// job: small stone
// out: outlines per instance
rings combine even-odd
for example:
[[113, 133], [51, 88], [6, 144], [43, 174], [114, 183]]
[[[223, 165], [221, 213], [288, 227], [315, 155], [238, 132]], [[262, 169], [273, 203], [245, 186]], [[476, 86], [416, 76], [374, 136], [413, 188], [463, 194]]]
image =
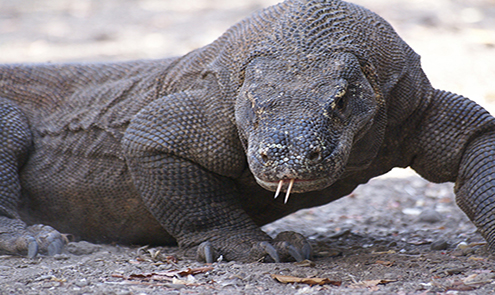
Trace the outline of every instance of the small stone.
[[69, 258], [71, 257], [66, 254], [56, 254], [52, 257], [56, 260], [66, 260], [71, 259]]
[[34, 279], [35, 282], [38, 281], [52, 280], [55, 277], [52, 275], [43, 275], [39, 277]]
[[305, 259], [307, 260], [304, 260], [299, 262], [295, 262], [294, 264], [301, 267], [315, 267], [316, 264], [312, 261]]
[[433, 242], [431, 245], [431, 250], [444, 250], [448, 249], [449, 245], [446, 241], [442, 240], [438, 240], [440, 241]]
[[464, 272], [465, 270], [465, 268], [454, 268], [452, 269], [447, 269], [443, 272], [447, 275], [451, 275], [460, 274]]
[[442, 215], [435, 210], [433, 209], [425, 209], [420, 213], [418, 217], [418, 221], [423, 222], [430, 223], [434, 223], [442, 221], [443, 219]]
[[166, 283], [168, 284], [164, 284], [165, 287], [178, 290], [178, 289], [182, 289], [186, 287], [186, 285], [182, 284]]
[[89, 283], [86, 279], [82, 279], [78, 281], [74, 284], [79, 287], [84, 287], [89, 285]]
[[77, 255], [86, 255], [91, 254], [97, 252], [101, 249], [101, 245], [96, 245], [85, 241], [81, 241], [79, 242], [72, 242], [67, 245], [67, 251], [72, 254]]

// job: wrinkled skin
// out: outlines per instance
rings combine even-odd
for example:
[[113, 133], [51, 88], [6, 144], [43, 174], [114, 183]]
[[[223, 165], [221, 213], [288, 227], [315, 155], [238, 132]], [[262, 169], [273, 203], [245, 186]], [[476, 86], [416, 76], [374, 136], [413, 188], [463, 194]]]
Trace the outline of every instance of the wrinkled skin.
[[[351, 193], [355, 187], [396, 167], [411, 167], [426, 179], [436, 182], [456, 181], [457, 202], [480, 230], [491, 248], [495, 250], [495, 120], [484, 109], [462, 96], [433, 88], [421, 69], [419, 56], [398, 36], [386, 21], [364, 8], [337, 0], [289, 0], [258, 13], [234, 26], [213, 43], [179, 58], [159, 60], [101, 64], [0, 65], [0, 251], [31, 256], [60, 253], [67, 240], [60, 232], [91, 241], [136, 244], [164, 244], [177, 243], [186, 256], [211, 263], [219, 258], [248, 262], [304, 260], [311, 257], [311, 246], [300, 234], [285, 231], [274, 238], [261, 231], [261, 226], [301, 209], [325, 204]], [[285, 198], [273, 198], [282, 192], [286, 192]]]

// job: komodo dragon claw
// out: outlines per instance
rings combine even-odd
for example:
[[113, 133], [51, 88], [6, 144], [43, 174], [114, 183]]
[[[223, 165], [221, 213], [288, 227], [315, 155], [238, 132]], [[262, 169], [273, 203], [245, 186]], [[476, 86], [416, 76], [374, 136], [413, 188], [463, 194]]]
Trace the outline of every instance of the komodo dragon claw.
[[[242, 257], [238, 257], [232, 260], [249, 261], [266, 260], [276, 262], [276, 263], [295, 260], [299, 262], [306, 259], [310, 259], [312, 250], [310, 245], [303, 236], [297, 233], [287, 231], [278, 234], [276, 238], [271, 243], [267, 241], [262, 241], [254, 243], [248, 253], [244, 253]], [[200, 244], [197, 250], [196, 259], [203, 262], [210, 263], [217, 261], [220, 256], [219, 251], [216, 250], [211, 242], [207, 241]]]
[[[46, 254], [50, 256], [61, 253], [68, 241], [64, 236], [54, 229], [52, 227], [38, 224], [26, 228], [24, 223], [18, 220], [10, 220], [7, 224], [7, 221], [0, 230], [1, 241], [0, 248], [11, 254], [15, 254], [26, 255], [30, 258], [35, 258], [39, 253]], [[18, 230], [24, 227], [24, 230]]]
[[274, 240], [274, 245], [277, 247], [279, 255], [281, 256], [282, 261], [290, 260], [291, 257], [299, 262], [311, 258], [312, 253], [312, 249], [310, 245], [304, 236], [298, 233], [289, 231], [285, 231], [278, 234]]
[[196, 259], [196, 260], [201, 261], [208, 263], [212, 263], [218, 260], [219, 256], [216, 252], [211, 242], [207, 241], [200, 244], [197, 250]]

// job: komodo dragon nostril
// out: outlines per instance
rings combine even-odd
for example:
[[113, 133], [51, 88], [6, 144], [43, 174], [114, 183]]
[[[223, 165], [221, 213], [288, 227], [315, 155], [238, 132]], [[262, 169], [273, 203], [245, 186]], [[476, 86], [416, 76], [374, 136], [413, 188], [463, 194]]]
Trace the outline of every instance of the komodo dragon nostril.
[[260, 152], [260, 156], [262, 163], [266, 165], [269, 161], [270, 159], [268, 155], [266, 150], [261, 150]]
[[318, 162], [321, 158], [321, 151], [317, 150], [310, 152], [307, 157], [308, 160], [312, 162]]
[[311, 150], [307, 153], [306, 158], [309, 163], [315, 164], [321, 161], [323, 157], [321, 147], [317, 146], [316, 147], [312, 146], [311, 145]]

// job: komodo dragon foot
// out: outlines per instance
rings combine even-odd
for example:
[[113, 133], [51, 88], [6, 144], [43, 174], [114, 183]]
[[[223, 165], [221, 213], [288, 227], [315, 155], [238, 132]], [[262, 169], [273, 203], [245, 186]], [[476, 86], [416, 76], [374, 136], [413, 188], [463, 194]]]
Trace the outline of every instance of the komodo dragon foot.
[[227, 258], [227, 260], [233, 260], [247, 262], [258, 261], [262, 260], [266, 262], [275, 262], [302, 261], [306, 259], [310, 259], [312, 252], [312, 248], [305, 238], [300, 234], [293, 232], [286, 231], [278, 234], [271, 242], [267, 241], [258, 241], [247, 243], [231, 243], [225, 240], [217, 243], [209, 241], [201, 243], [197, 249], [196, 258], [200, 262], [212, 263], [218, 260], [221, 255]]
[[39, 253], [46, 254], [51, 256], [62, 252], [63, 248], [68, 242], [66, 238], [56, 230], [49, 226], [38, 224], [27, 227], [25, 223], [19, 220], [11, 219], [4, 217], [0, 217], [0, 249], [10, 254], [26, 255], [30, 258], [34, 258]]

